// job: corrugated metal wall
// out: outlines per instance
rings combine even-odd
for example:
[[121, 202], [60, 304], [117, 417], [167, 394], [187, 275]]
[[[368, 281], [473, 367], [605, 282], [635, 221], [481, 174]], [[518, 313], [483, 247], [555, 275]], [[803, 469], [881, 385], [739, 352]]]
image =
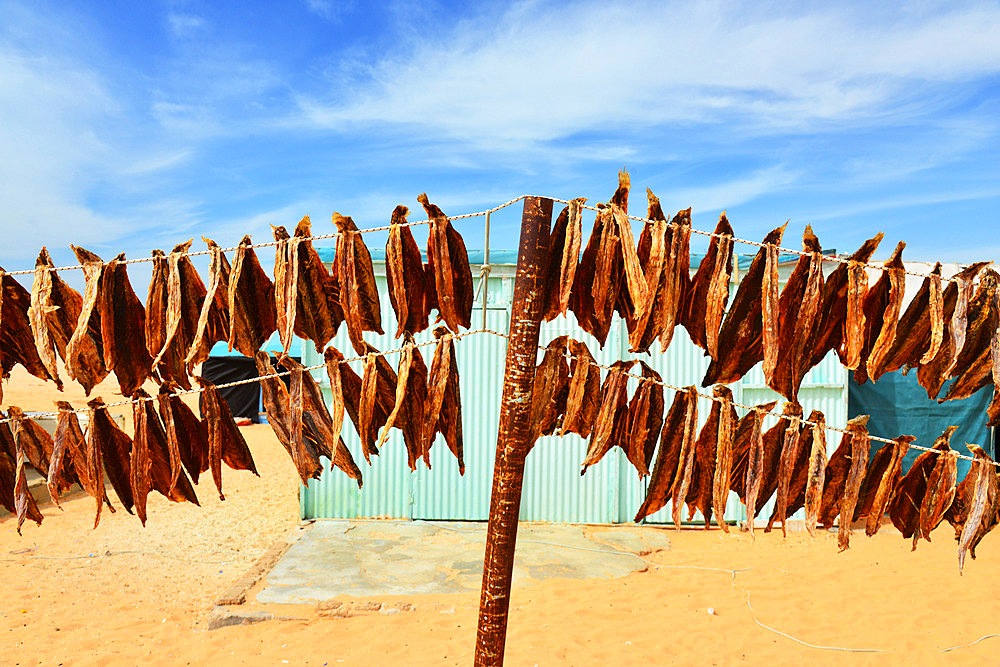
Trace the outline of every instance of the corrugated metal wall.
[[[344, 440], [361, 465], [365, 478], [363, 491], [339, 471], [327, 472], [301, 491], [302, 518], [396, 517], [420, 519], [485, 520], [488, 515], [498, 424], [506, 341], [490, 334], [473, 334], [456, 342], [461, 381], [466, 473], [460, 478], [455, 461], [440, 437], [432, 449], [432, 468], [410, 472], [399, 432], [395, 430], [380, 455], [364, 466], [359, 441], [349, 419], [344, 427]], [[648, 479], [642, 481], [617, 447], [582, 477], [579, 472], [587, 442], [574, 435], [540, 438], [527, 459], [521, 510], [523, 520], [593, 523], [630, 522], [645, 495]], [[844, 427], [847, 419], [846, 372], [832, 354], [806, 376], [799, 397], [806, 415], [813, 409], [822, 410], [831, 426]], [[645, 359], [669, 384], [679, 387], [700, 384], [710, 360], [691, 343], [684, 328], [678, 327], [668, 351], [649, 355]], [[598, 363], [605, 365], [630, 356], [625, 323], [616, 319], [604, 349], [578, 327], [572, 315], [542, 325], [541, 344], [565, 333], [588, 343]], [[513, 284], [513, 267], [495, 267], [489, 288], [487, 328], [507, 333]], [[781, 398], [766, 387], [759, 366], [732, 387], [736, 402], [753, 405]], [[400, 343], [392, 338], [396, 322], [387, 298], [382, 299], [383, 335], [367, 338], [377, 349], [396, 349]], [[725, 515], [730, 520], [745, 519], [742, 505], [733, 493]], [[350, 357], [351, 346], [343, 329], [332, 343]], [[708, 416], [712, 401], [699, 400], [699, 428]], [[306, 366], [321, 363], [321, 357], [309, 348], [303, 353]], [[667, 508], [646, 519], [650, 522], [671, 522]], [[327, 393], [329, 384], [324, 372], [315, 374]], [[481, 325], [481, 310], [473, 314], [473, 329]], [[387, 294], [383, 276], [376, 276], [381, 294]], [[398, 362], [398, 353], [386, 357], [394, 368]], [[831, 453], [837, 445], [838, 438], [827, 438]], [[429, 363], [432, 347], [420, 348]], [[664, 400], [669, 407], [674, 394], [668, 389]], [[430, 332], [423, 333], [417, 341], [431, 340]], [[772, 426], [776, 418], [769, 417], [764, 427]], [[630, 393], [635, 389], [636, 379], [629, 382]], [[354, 362], [356, 371], [361, 372], [361, 362]], [[769, 506], [761, 514], [768, 517]]]

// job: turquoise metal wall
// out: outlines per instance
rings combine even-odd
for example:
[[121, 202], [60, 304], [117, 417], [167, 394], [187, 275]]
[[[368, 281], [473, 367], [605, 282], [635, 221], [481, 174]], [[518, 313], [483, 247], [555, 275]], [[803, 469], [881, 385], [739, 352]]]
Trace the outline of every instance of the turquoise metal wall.
[[[432, 469], [419, 466], [416, 472], [409, 471], [399, 430], [394, 430], [381, 454], [366, 465], [360, 452], [360, 443], [349, 419], [344, 425], [344, 439], [362, 468], [366, 480], [362, 490], [339, 471], [328, 472], [302, 489], [300, 506], [302, 518], [386, 517], [447, 520], [485, 520], [488, 515], [506, 346], [506, 340], [489, 334], [474, 334], [455, 343], [460, 371], [467, 474], [460, 478], [456, 463], [440, 436], [432, 449]], [[631, 521], [645, 494], [648, 479], [640, 479], [617, 447], [581, 477], [580, 469], [587, 443], [573, 434], [562, 437], [542, 437], [527, 458], [521, 513], [522, 520], [592, 523], [618, 523]], [[805, 412], [822, 409], [829, 425], [843, 427], [847, 419], [846, 374], [833, 354], [807, 375], [799, 396]], [[693, 345], [679, 326], [668, 350], [644, 358], [669, 384], [679, 387], [699, 385], [709, 362], [701, 350]], [[541, 345], [564, 332], [586, 342], [601, 365], [631, 357], [624, 323], [616, 319], [603, 350], [577, 326], [572, 315], [542, 325]], [[488, 289], [487, 328], [507, 333], [513, 284], [513, 266], [494, 266]], [[764, 383], [759, 366], [732, 387], [737, 402], [753, 406], [778, 398]], [[386, 297], [382, 300], [383, 335], [366, 338], [380, 350], [399, 348], [399, 341], [392, 339], [396, 321]], [[732, 493], [725, 517], [731, 520], [744, 520], [742, 505]], [[348, 356], [353, 356], [346, 332], [342, 330], [332, 343]], [[302, 360], [307, 366], [323, 362], [320, 355], [305, 345]], [[699, 400], [699, 426], [705, 421], [711, 406], [710, 399]], [[648, 522], [670, 523], [669, 509], [650, 516]], [[315, 373], [329, 400], [328, 381], [324, 372]], [[473, 329], [482, 325], [481, 309], [473, 314]], [[376, 276], [381, 295], [387, 294], [384, 276]], [[376, 274], [383, 271], [379, 256], [374, 256]], [[429, 363], [433, 347], [420, 348]], [[394, 368], [398, 362], [398, 353], [387, 356]], [[827, 438], [831, 453], [839, 439]], [[667, 389], [665, 400], [668, 406], [674, 394]], [[427, 331], [417, 341], [431, 340]], [[361, 362], [354, 362], [355, 370], [361, 373]], [[770, 427], [776, 419], [770, 417], [764, 426]], [[636, 387], [632, 379], [628, 391]]]

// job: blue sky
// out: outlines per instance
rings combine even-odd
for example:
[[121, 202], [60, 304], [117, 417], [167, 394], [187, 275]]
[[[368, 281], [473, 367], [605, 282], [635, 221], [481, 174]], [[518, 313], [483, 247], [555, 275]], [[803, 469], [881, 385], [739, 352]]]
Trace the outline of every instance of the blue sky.
[[[725, 208], [739, 236], [755, 239], [790, 218], [786, 245], [795, 246], [804, 225], [811, 223], [825, 247], [850, 252], [875, 231], [885, 231], [884, 257], [900, 238], [908, 242], [905, 259], [959, 261], [1000, 258], [1000, 8], [995, 4], [913, 2], [875, 9], [867, 3], [523, 3], [357, 2], [13, 2], [0, 0], [0, 262], [7, 271], [31, 267], [40, 246], [47, 245], [57, 262], [70, 262], [69, 243], [83, 245], [106, 257], [123, 250], [132, 258], [204, 234], [231, 246], [245, 233], [269, 241], [271, 224], [291, 225], [308, 212], [318, 233], [329, 232], [331, 211], [353, 216], [361, 227], [385, 224], [398, 202], [419, 210], [415, 195], [424, 191], [449, 214], [476, 211], [525, 193], [607, 200], [623, 165], [632, 173], [634, 212], [645, 211], [644, 187], [658, 193], [666, 209], [694, 208], [694, 226], [709, 230]], [[493, 247], [516, 248], [518, 212], [509, 210], [495, 219]], [[481, 225], [462, 225], [469, 247], [482, 247]]]

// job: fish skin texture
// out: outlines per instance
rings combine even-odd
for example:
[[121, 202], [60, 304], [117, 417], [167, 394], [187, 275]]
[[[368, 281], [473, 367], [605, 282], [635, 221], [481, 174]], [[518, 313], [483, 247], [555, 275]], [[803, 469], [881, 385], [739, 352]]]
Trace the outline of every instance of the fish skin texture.
[[128, 278], [124, 252], [105, 265], [101, 278], [98, 301], [101, 322], [104, 364], [117, 377], [122, 396], [130, 396], [151, 376], [152, 360], [146, 345], [146, 316], [145, 309], [133, 290]]
[[411, 470], [415, 470], [417, 462], [424, 453], [421, 442], [424, 411], [427, 399], [427, 391], [428, 369], [410, 334], [407, 331], [404, 335], [405, 344], [400, 356], [394, 402], [394, 406], [386, 421], [377, 445], [380, 450], [388, 439], [390, 428], [398, 428], [404, 432], [404, 444], [407, 448], [408, 464]]
[[547, 297], [543, 319], [549, 322], [559, 315], [565, 315], [569, 309], [570, 300], [581, 249], [582, 237], [582, 205], [586, 202], [586, 198], [578, 198], [571, 201], [558, 216], [549, 238], [549, 262], [546, 282], [547, 286]]
[[827, 461], [825, 431], [825, 419], [821, 413], [812, 427], [813, 433], [805, 493], [805, 503], [806, 527], [809, 534], [814, 536], [821, 505]]
[[339, 284], [341, 305], [351, 342], [358, 354], [364, 354], [365, 347], [362, 331], [372, 331], [382, 335], [381, 318], [378, 291], [376, 286], [371, 258], [360, 232], [352, 219], [333, 212], [333, 221], [338, 230], [335, 262]]
[[[9, 377], [11, 371], [16, 364], [21, 364], [30, 374], [43, 380], [53, 379], [40, 356], [32, 331], [29, 313], [31, 305], [31, 294], [15, 279], [0, 268], [0, 374], [4, 380]], [[2, 385], [0, 385], [0, 399], [2, 399]]]
[[[132, 514], [135, 505], [131, 485], [130, 459], [132, 446], [132, 438], [120, 428], [108, 413], [105, 404], [99, 396], [88, 401], [89, 419], [87, 431], [88, 449], [92, 446], [100, 448], [100, 460], [115, 493], [127, 512]], [[98, 502], [98, 512], [94, 522], [96, 527], [100, 514], [100, 502]], [[91, 453], [92, 460], [97, 457]]]
[[30, 305], [28, 310], [29, 322], [35, 345], [40, 359], [59, 390], [63, 391], [63, 385], [58, 373], [56, 354], [65, 360], [66, 356], [66, 348], [79, 318], [83, 300], [81, 295], [62, 281], [54, 270], [54, 265], [46, 248], [43, 247], [36, 261], [35, 275], [30, 294]]
[[563, 335], [554, 339], [547, 346], [542, 360], [536, 368], [533, 385], [530, 412], [530, 430], [528, 452], [539, 436], [553, 433], [565, 411], [568, 397], [570, 368], [566, 356], [568, 336]]
[[[879, 376], [903, 368], [907, 371], [920, 365], [925, 357], [929, 361], [935, 357], [943, 340], [944, 321], [943, 316], [943, 297], [941, 287], [941, 263], [937, 262], [930, 275], [926, 277], [898, 321], [895, 340], [889, 349], [879, 371]], [[873, 375], [874, 381], [879, 378]]]
[[409, 210], [406, 206], [398, 205], [391, 215], [389, 237], [386, 244], [385, 261], [389, 298], [398, 323], [395, 338], [402, 336], [406, 333], [415, 334], [426, 329], [429, 325], [429, 310], [425, 293], [425, 286], [428, 279], [425, 274], [420, 251], [405, 220]]
[[[790, 488], [794, 467], [800, 456], [800, 440], [802, 409], [800, 405], [792, 403], [786, 403], [783, 409], [783, 416], [775, 428], [783, 430], [774, 436], [776, 440], [780, 439], [780, 449], [774, 475], [775, 504], [764, 532], [770, 532], [776, 520], [781, 520], [783, 537], [787, 535], [787, 529], [786, 522]], [[765, 435], [765, 444], [768, 436], [774, 428]]]
[[557, 434], [561, 436], [572, 431], [583, 438], [589, 438], [600, 407], [600, 369], [596, 366], [596, 362], [585, 343], [569, 338], [566, 344], [571, 357], [567, 402], [561, 426]]
[[193, 369], [209, 357], [212, 346], [217, 342], [229, 341], [230, 331], [229, 298], [228, 288], [231, 268], [227, 259], [219, 246], [210, 239], [202, 237], [204, 242], [208, 245], [211, 256], [208, 285], [205, 297], [200, 309], [192, 342], [185, 359], [188, 368]]
[[661, 376], [643, 361], [639, 361], [642, 377], [629, 404], [626, 423], [627, 436], [623, 444], [627, 457], [639, 473], [641, 478], [650, 475], [649, 470], [663, 423], [664, 411], [664, 389]]
[[683, 390], [688, 395], [683, 426], [683, 432], [678, 463], [678, 468], [671, 491], [672, 503], [672, 519], [676, 530], [681, 529], [682, 510], [693, 475], [695, 448], [695, 441], [697, 434], [697, 389], [691, 385]]
[[437, 432], [442, 433], [447, 445], [457, 460], [460, 475], [464, 475], [465, 471], [460, 389], [457, 360], [454, 344], [454, 335], [444, 327], [437, 327], [434, 331], [437, 342], [428, 377], [428, 393], [422, 441], [424, 451], [428, 453]]
[[429, 202], [427, 195], [423, 193], [417, 197], [430, 221], [427, 255], [429, 259], [433, 257], [433, 276], [437, 306], [442, 318], [450, 330], [457, 332], [460, 327], [469, 329], [474, 294], [471, 270], [469, 265], [468, 254], [462, 236], [453, 227], [440, 208]]
[[671, 493], [678, 470], [678, 465], [685, 436], [685, 429], [688, 424], [689, 404], [693, 399], [689, 391], [679, 391], [674, 393], [674, 398], [665, 418], [660, 443], [644, 500], [636, 514], [634, 521], [638, 522], [665, 507], [671, 497]]
[[626, 374], [635, 364], [635, 360], [622, 360], [614, 363], [608, 372], [600, 391], [601, 403], [596, 417], [585, 457], [582, 465], [581, 476], [591, 466], [599, 462], [619, 440], [618, 434], [627, 430], [628, 402], [627, 391], [628, 378]]
[[[717, 524], [724, 532], [729, 533], [729, 527], [724, 516], [729, 497], [733, 455], [733, 436], [737, 415], [732, 405], [732, 391], [724, 385], [716, 385], [712, 393], [717, 400], [713, 403], [712, 414], [718, 409], [715, 421], [717, 425], [715, 463], [712, 484], [712, 503]], [[706, 527], [709, 519], [706, 514]]]
[[235, 349], [245, 356], [252, 358], [261, 347], [277, 329], [277, 318], [274, 295], [274, 285], [261, 267], [252, 245], [251, 236], [244, 236], [237, 249], [233, 260], [227, 292], [229, 301], [230, 329], [228, 342], [229, 350]]
[[[19, 457], [9, 422], [2, 422], [0, 426], [0, 504], [10, 512], [18, 516], [20, 524], [25, 520], [30, 519], [40, 525], [43, 517], [33, 497], [27, 491], [26, 480], [23, 488], [19, 486], [20, 478], [20, 464], [23, 460], [23, 454]], [[0, 411], [0, 418], [6, 417]]]
[[247, 470], [259, 476], [246, 441], [236, 425], [227, 403], [222, 397], [213, 383], [199, 376], [194, 377], [202, 388], [199, 404], [203, 420], [207, 425], [209, 462], [213, 480], [218, 491], [220, 500], [225, 500], [222, 485], [222, 463], [235, 470]]
[[911, 539], [918, 528], [920, 507], [927, 490], [927, 481], [936, 464], [939, 453], [949, 451], [950, 447], [949, 442], [951, 436], [957, 427], [951, 426], [937, 439], [932, 447], [933, 451], [924, 452], [916, 459], [907, 473], [899, 482], [889, 506], [888, 511], [893, 524], [902, 534], [905, 539]]
[[692, 280], [687, 296], [681, 322], [687, 329], [692, 342], [705, 350], [713, 359], [718, 357], [718, 343], [720, 328], [724, 317], [729, 296], [729, 288], [734, 268], [733, 240], [734, 232], [724, 212], [720, 217], [706, 252]]

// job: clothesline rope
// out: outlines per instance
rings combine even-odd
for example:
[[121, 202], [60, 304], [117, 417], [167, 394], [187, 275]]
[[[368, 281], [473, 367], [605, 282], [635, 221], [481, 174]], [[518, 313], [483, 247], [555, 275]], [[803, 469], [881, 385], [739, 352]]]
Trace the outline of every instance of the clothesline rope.
[[[572, 201], [560, 198], [531, 195], [521, 195], [487, 210], [447, 217], [450, 221], [487, 216], [487, 225], [489, 215], [530, 197], [548, 198], [555, 202], [569, 205]], [[761, 248], [773, 245], [732, 236], [732, 241]], [[822, 255], [822, 261], [831, 261], [849, 265], [851, 259], [834, 255]], [[774, 245], [779, 252], [801, 256], [805, 256], [813, 254], [803, 251]], [[322, 240], [338, 237], [339, 231], [334, 233], [302, 237], [304, 241]], [[120, 264], [129, 264], [154, 261], [154, 256], [121, 260]], [[392, 225], [358, 229], [359, 234], [390, 230]], [[27, 269], [0, 273], [8, 275], [33, 275], [37, 269]], [[252, 248], [269, 247], [277, 245], [277, 240], [250, 244], [245, 247]], [[83, 269], [81, 264], [59, 267], [50, 267], [49, 271], [57, 271]], [[692, 233], [710, 237], [720, 237], [724, 235], [711, 232], [690, 228]], [[181, 256], [195, 256], [212, 254], [210, 249], [177, 254]], [[901, 273], [914, 277], [929, 278], [934, 275], [904, 270]], [[406, 227], [429, 224], [429, 219], [400, 223]], [[643, 223], [652, 222], [649, 219], [625, 214], [627, 219]], [[886, 271], [885, 267], [866, 263], [859, 263], [867, 268], [877, 271]], [[599, 207], [581, 204], [582, 208], [593, 211], [602, 211]], [[941, 277], [942, 281], [960, 284], [959, 280], [949, 277]], [[221, 249], [224, 253], [237, 250], [239, 246]], [[675, 227], [680, 224], [668, 223]], [[488, 254], [485, 263], [488, 267]]]
[[[246, 384], [254, 383], [269, 379], [290, 375], [292, 371], [282, 371], [271, 374], [214, 385], [216, 389], [221, 389]], [[62, 413], [82, 414], [90, 411], [90, 407], [77, 409], [48, 412], [33, 412], [29, 417], [33, 418], [44, 417], [55, 417]], [[102, 408], [110, 408], [157, 400], [158, 396], [151, 396], [131, 399], [105, 404]], [[170, 396], [180, 396], [205, 392], [205, 388], [185, 390], [171, 392]], [[477, 329], [451, 335], [453, 339], [460, 339], [472, 334], [487, 332], [487, 329]], [[408, 346], [400, 348], [371, 353], [381, 357], [404, 351]], [[345, 363], [357, 361], [364, 361], [368, 355], [361, 356], [344, 359], [339, 363]], [[305, 372], [326, 368], [326, 363], [302, 368]], [[415, 343], [414, 347], [424, 347], [437, 344], [439, 340], [433, 340], [422, 343]], [[14, 418], [8, 417], [0, 418], [0, 424], [12, 422]]]

